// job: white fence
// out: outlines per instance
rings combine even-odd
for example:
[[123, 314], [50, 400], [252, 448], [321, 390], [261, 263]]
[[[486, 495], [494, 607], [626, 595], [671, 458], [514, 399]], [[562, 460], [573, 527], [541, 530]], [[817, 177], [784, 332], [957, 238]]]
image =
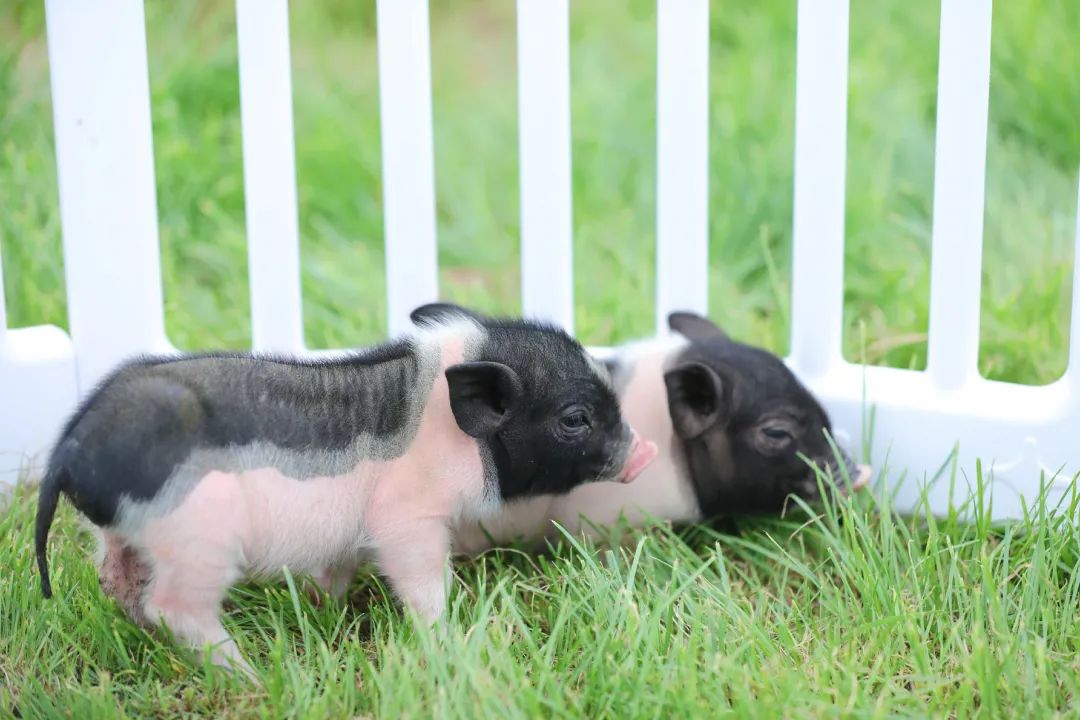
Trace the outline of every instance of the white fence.
[[[892, 480], [905, 468], [916, 480], [935, 474], [957, 446], [960, 470], [971, 480], [977, 457], [994, 476], [995, 516], [1017, 516], [1021, 494], [1033, 499], [1045, 472], [1053, 500], [1080, 468], [1080, 344], [1074, 344], [1066, 376], [1050, 386], [1030, 387], [985, 380], [977, 373], [984, 175], [988, 105], [991, 0], [942, 0], [928, 366], [925, 372], [854, 366], [841, 353], [847, 97], [848, 0], [801, 0], [798, 11], [792, 343], [791, 366], [826, 402], [842, 436], [860, 441], [867, 402], [877, 406], [872, 458], [879, 467], [888, 454]], [[9, 482], [48, 445], [65, 413], [112, 365], [133, 352], [171, 350], [163, 321], [145, 33], [142, 0], [45, 0], [71, 336], [52, 326], [7, 330], [0, 299], [0, 480]], [[287, 0], [236, 0], [254, 348], [303, 352]], [[573, 327], [568, 0], [517, 0], [523, 309]], [[377, 8], [387, 272], [391, 333], [407, 327], [410, 308], [437, 297], [429, 26], [426, 0], [378, 0]], [[708, 0], [658, 1], [658, 79], [657, 322], [673, 309], [705, 310], [707, 286]], [[1074, 293], [1071, 337], [1080, 338], [1080, 293]], [[919, 488], [909, 480], [900, 492], [899, 505], [909, 505]], [[937, 507], [944, 507], [949, 490], [947, 479], [932, 492]]]

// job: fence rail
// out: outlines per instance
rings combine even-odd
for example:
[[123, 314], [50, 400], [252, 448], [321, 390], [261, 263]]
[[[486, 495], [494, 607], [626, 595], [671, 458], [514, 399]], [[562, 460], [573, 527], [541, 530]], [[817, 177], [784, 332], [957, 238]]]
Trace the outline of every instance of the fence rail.
[[[1050, 386], [1030, 387], [986, 380], [977, 371], [991, 24], [991, 0], [942, 0], [928, 361], [926, 372], [859, 367], [842, 359], [842, 332], [849, 1], [802, 0], [798, 6], [791, 367], [824, 399], [841, 434], [857, 444], [866, 432], [867, 407], [877, 408], [871, 460], [912, 476], [897, 495], [900, 506], [913, 504], [920, 479], [931, 477], [954, 452], [964, 485], [978, 457], [994, 478], [995, 516], [1017, 516], [1038, 491], [1045, 475], [1052, 499], [1080, 467], [1075, 437], [1080, 429], [1080, 350], [1073, 346], [1066, 376]], [[112, 365], [133, 352], [172, 350], [164, 329], [144, 17], [142, 0], [45, 0], [71, 334], [50, 326], [8, 330], [0, 294], [0, 483], [10, 483], [42, 456], [66, 412]], [[305, 352], [303, 342], [287, 0], [236, 0], [253, 336], [254, 349]], [[568, 0], [517, 0], [523, 309], [573, 328]], [[657, 16], [657, 324], [673, 309], [706, 310], [708, 281], [708, 0], [659, 0]], [[428, 6], [426, 0], [377, 0], [387, 283], [390, 333], [406, 329], [409, 309], [438, 295]], [[1080, 338], [1080, 292], [1073, 292], [1072, 338]], [[944, 480], [930, 493], [937, 507], [945, 508], [950, 485]]]

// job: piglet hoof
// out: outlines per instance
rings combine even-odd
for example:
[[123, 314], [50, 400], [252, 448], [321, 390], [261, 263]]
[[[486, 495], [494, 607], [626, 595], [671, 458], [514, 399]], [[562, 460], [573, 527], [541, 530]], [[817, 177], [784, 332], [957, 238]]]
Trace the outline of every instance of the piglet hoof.
[[230, 638], [215, 644], [208, 643], [204, 645], [201, 654], [194, 646], [190, 649], [204, 661], [209, 660], [211, 671], [219, 671], [234, 679], [241, 679], [256, 685], [260, 684], [259, 678], [254, 668], [240, 652], [234, 641]]
[[402, 603], [401, 609], [406, 621], [419, 631], [426, 633], [435, 633], [446, 628], [449, 624], [448, 614], [445, 610], [445, 602], [441, 603], [434, 602], [432, 598], [424, 598], [429, 602], [406, 601]]
[[305, 581], [302, 586], [302, 591], [314, 608], [323, 608], [326, 604], [326, 599], [324, 591], [316, 583], [309, 581]]
[[404, 609], [412, 622], [416, 623], [418, 627], [431, 628], [446, 624], [446, 615], [442, 609], [424, 608], [413, 608], [406, 605]]
[[260, 684], [259, 678], [254, 669], [246, 660], [241, 659], [234, 661], [230, 667], [230, 672], [236, 676], [241, 677], [250, 683], [256, 685]]
[[406, 608], [405, 612], [418, 635], [431, 638], [436, 645], [442, 645], [447, 639], [451, 624], [447, 613], [443, 612], [436, 614], [419, 612], [410, 608]]
[[255, 685], [260, 685], [260, 680], [254, 669], [244, 658], [240, 657], [227, 656], [215, 650], [211, 656], [211, 661], [214, 667], [222, 671], [233, 678], [242, 680]]

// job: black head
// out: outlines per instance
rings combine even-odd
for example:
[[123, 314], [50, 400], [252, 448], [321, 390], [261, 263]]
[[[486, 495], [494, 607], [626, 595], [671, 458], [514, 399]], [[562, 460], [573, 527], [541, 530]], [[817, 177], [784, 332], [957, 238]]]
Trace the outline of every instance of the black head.
[[459, 428], [479, 440], [494, 467], [504, 501], [533, 494], [562, 494], [583, 483], [600, 480], [631, 480], [655, 454], [655, 444], [640, 441], [623, 418], [606, 370], [588, 355], [582, 346], [561, 329], [534, 321], [491, 319], [449, 304], [433, 304], [415, 309], [410, 318], [418, 324], [446, 322], [456, 316], [467, 316], [485, 330], [479, 347], [468, 350], [474, 360], [447, 368], [451, 407]]
[[707, 516], [748, 514], [780, 511], [792, 494], [811, 502], [820, 498], [817, 477], [807, 458], [843, 485], [842, 462], [851, 481], [866, 482], [868, 470], [857, 466], [842, 450], [839, 462], [827, 437], [831, 432], [830, 418], [820, 404], [775, 354], [731, 340], [708, 319], [688, 312], [669, 315], [669, 327], [691, 341], [679, 353], [664, 378], [668, 395], [668, 406], [675, 433], [684, 448], [687, 465], [702, 511]]

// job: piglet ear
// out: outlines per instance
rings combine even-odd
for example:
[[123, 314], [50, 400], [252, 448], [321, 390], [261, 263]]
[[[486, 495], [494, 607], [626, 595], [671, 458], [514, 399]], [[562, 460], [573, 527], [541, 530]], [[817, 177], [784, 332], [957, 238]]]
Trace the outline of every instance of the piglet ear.
[[468, 435], [478, 438], [490, 436], [502, 428], [511, 417], [524, 393], [520, 378], [512, 369], [502, 364], [493, 362], [468, 362], [450, 366], [445, 372], [449, 388], [450, 405], [458, 426]]
[[698, 362], [689, 362], [680, 365], [664, 374], [664, 379], [667, 390], [669, 413], [676, 432], [683, 439], [695, 438], [714, 426], [727, 424], [729, 404], [724, 397], [730, 398], [730, 390], [714, 369]]
[[457, 304], [444, 302], [434, 302], [419, 306], [410, 313], [410, 320], [417, 325], [430, 324], [462, 317], [472, 319], [478, 322], [482, 322], [482, 317], [478, 314]]
[[610, 377], [614, 377], [619, 368], [619, 359], [614, 355], [601, 359], [601, 363]]
[[681, 334], [691, 340], [699, 340], [718, 337], [726, 337], [725, 333], [714, 323], [706, 317], [690, 312], [678, 311], [668, 315], [668, 324], [670, 329]]

